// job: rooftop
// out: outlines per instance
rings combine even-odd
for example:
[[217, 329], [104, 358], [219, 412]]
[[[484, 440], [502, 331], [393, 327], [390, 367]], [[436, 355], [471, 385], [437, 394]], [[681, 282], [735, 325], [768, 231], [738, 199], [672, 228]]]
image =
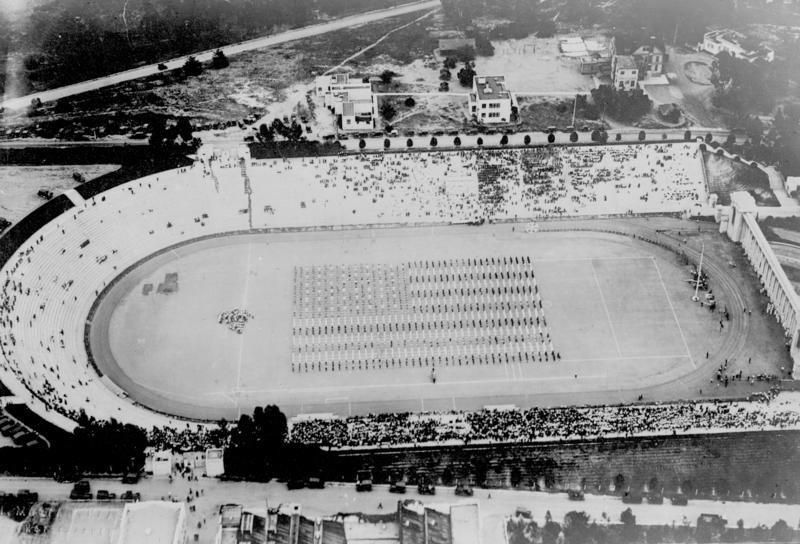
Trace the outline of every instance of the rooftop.
[[619, 55], [615, 58], [617, 58], [616, 69], [637, 69], [637, 66], [632, 56], [626, 55]]
[[126, 504], [122, 517], [120, 529], [120, 544], [135, 544], [145, 542], [149, 544], [173, 544], [176, 540], [176, 534], [179, 530], [181, 522], [185, 516], [183, 504], [158, 501], [147, 501], [149, 502], [131, 503]]
[[474, 76], [473, 86], [480, 100], [505, 99], [510, 99], [510, 92], [506, 89], [504, 76]]

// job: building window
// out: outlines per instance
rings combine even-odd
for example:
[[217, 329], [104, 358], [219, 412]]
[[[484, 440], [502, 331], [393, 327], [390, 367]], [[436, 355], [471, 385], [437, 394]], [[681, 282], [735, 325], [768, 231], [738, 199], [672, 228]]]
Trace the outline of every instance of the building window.
[[482, 109], [485, 109], [486, 107], [486, 103], [482, 103], [481, 105]]
[[476, 112], [476, 107], [474, 104], [471, 109], [471, 110], [473, 113]]

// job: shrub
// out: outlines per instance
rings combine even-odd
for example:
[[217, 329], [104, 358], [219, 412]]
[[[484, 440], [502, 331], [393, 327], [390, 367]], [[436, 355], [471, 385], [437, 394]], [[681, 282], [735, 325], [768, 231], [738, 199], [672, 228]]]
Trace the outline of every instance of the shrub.
[[406, 144], [408, 148], [414, 147], [413, 146], [413, 142], [411, 138], [408, 138]]
[[500, 144], [503, 145], [507, 145], [509, 140], [507, 135], [505, 134], [501, 137]]
[[438, 145], [438, 141], [436, 137], [434, 137], [436, 136], [432, 137], [430, 141], [430, 145], [431, 147], [435, 147]]
[[552, 133], [550, 133], [547, 139], [550, 144], [554, 143], [556, 139], [555, 135]]
[[449, 87], [449, 83], [445, 81], [441, 81], [443, 82], [440, 82], [439, 89], [440, 92], [449, 92], [450, 88]]
[[570, 142], [575, 143], [578, 141], [579, 137], [577, 132], [573, 131], [570, 135]]
[[201, 74], [203, 70], [202, 64], [193, 56], [189, 56], [185, 62], [182, 68], [183, 72], [186, 76], [197, 76]]
[[638, 140], [640, 141], [644, 141], [646, 138], [646, 134], [644, 130], [640, 131], [638, 135]]
[[615, 136], [615, 141], [620, 142], [622, 139], [622, 134], [618, 132]]
[[359, 142], [359, 149], [363, 149], [366, 147], [366, 143], [364, 139], [360, 139]]
[[456, 136], [453, 142], [454, 146], [460, 146], [461, 144], [461, 142], [460, 137]]
[[405, 106], [411, 108], [415, 106], [415, 99], [412, 97], [410, 96], [406, 98], [404, 102]]
[[225, 55], [221, 50], [217, 50], [214, 54], [211, 61], [211, 69], [221, 69], [225, 68], [229, 66], [229, 61]]
[[531, 141], [531, 136], [527, 134], [526, 134], [524, 138], [524, 144], [526, 145], [530, 145]]
[[391, 144], [390, 145], [390, 140], [387, 138], [385, 138], [383, 144], [384, 149], [389, 149]]
[[686, 130], [684, 133], [684, 140], [686, 141], [690, 141], [692, 138], [692, 134], [690, 130]]
[[477, 140], [477, 144], [478, 146], [482, 146], [483, 145], [483, 141], [482, 137], [478, 137]]

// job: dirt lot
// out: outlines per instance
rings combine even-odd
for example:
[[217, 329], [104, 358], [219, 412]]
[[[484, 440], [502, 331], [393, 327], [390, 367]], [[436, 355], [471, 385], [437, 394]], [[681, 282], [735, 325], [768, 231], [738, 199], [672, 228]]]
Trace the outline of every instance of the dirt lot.
[[41, 166], [6, 166], [0, 167], [0, 215], [13, 223], [19, 220], [44, 202], [36, 193], [42, 188], [51, 191], [56, 195], [74, 187], [77, 185], [72, 176], [75, 171], [82, 174], [86, 180], [92, 179], [117, 169], [120, 165], [106, 164], [93, 164], [89, 165]]
[[[572, 125], [573, 100], [568, 98], [538, 97], [518, 97], [520, 125], [519, 130], [544, 130], [552, 126], [563, 128]], [[574, 126], [579, 127], [587, 126], [591, 128], [601, 127], [603, 123], [582, 118], [580, 110], [576, 114]]]
[[466, 96], [440, 95], [432, 95], [426, 96], [414, 95], [415, 104], [412, 108], [405, 105], [406, 96], [385, 96], [380, 98], [380, 103], [387, 102], [393, 105], [397, 113], [390, 123], [394, 128], [400, 131], [412, 130], [416, 132], [425, 131], [432, 132], [440, 130], [444, 131], [462, 129], [468, 120], [468, 109]]
[[706, 82], [706, 78], [710, 78], [710, 67], [713, 57], [707, 53], [697, 52], [669, 47], [667, 60], [664, 71], [669, 74], [674, 74], [669, 87], [671, 96], [670, 102], [678, 103], [691, 124], [704, 127], [724, 127], [725, 123], [722, 117], [710, 101], [715, 88]]

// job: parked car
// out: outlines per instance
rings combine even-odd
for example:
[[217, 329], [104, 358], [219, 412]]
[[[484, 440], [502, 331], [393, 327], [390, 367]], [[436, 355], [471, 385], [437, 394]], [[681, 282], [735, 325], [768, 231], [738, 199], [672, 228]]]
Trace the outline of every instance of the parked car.
[[658, 492], [652, 492], [648, 494], [647, 498], [647, 502], [650, 504], [663, 504], [664, 500], [664, 498], [662, 494]]
[[90, 488], [90, 483], [86, 480], [82, 480], [75, 483], [70, 493], [70, 500], [89, 500], [93, 497]]
[[585, 500], [585, 497], [583, 491], [579, 490], [568, 490], [568, 499], [572, 501], [581, 501]]
[[287, 482], [287, 489], [292, 490], [301, 489], [305, 487], [305, 480], [298, 478], [290, 478]]
[[121, 500], [129, 502], [138, 502], [142, 499], [140, 493], [131, 491], [132, 490], [126, 490], [120, 497]]
[[392, 493], [405, 494], [407, 489], [406, 483], [402, 480], [398, 480], [391, 483], [389, 487], [389, 492]]
[[112, 500], [116, 499], [116, 494], [103, 489], [97, 491], [96, 499], [99, 501]]
[[473, 496], [474, 492], [473, 488], [466, 482], [460, 480], [456, 482], [455, 493], [458, 496]]
[[688, 503], [688, 499], [685, 495], [681, 494], [677, 494], [677, 495], [672, 496], [670, 500], [672, 505], [677, 506], [686, 506]]
[[323, 489], [325, 486], [325, 482], [322, 478], [318, 477], [309, 477], [306, 483], [306, 486], [311, 489]]
[[158, 70], [161, 71], [167, 70], [167, 65], [163, 63], [159, 63], [157, 66]]
[[128, 472], [123, 475], [122, 479], [122, 483], [130, 485], [138, 483], [142, 473], [133, 471], [132, 472]]
[[361, 470], [357, 472], [356, 479], [356, 491], [372, 491], [372, 472], [369, 470]]
[[643, 502], [643, 498], [640, 494], [628, 491], [623, 494], [622, 498], [622, 502], [628, 504], [640, 504]]

